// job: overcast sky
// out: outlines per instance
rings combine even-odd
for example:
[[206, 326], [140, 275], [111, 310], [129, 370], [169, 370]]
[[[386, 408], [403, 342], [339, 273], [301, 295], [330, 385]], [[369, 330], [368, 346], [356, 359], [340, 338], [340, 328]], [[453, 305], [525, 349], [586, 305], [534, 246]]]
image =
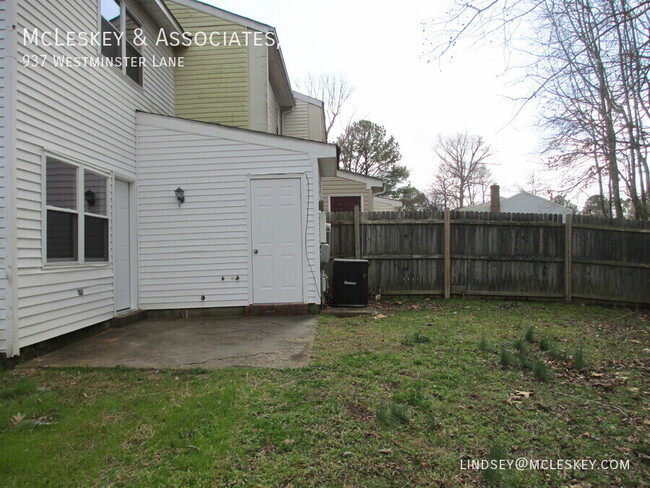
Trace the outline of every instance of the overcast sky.
[[439, 134], [451, 134], [461, 131], [482, 135], [495, 150], [492, 167], [495, 181], [501, 185], [503, 194], [515, 193], [519, 184], [524, 187], [532, 170], [540, 180], [546, 177], [540, 152], [541, 141], [534, 127], [533, 104], [513, 120], [517, 107], [510, 97], [524, 92], [508, 64], [505, 51], [497, 45], [458, 51], [442, 62], [426, 62], [423, 24], [439, 18], [446, 0], [426, 1], [403, 0], [395, 3], [360, 0], [331, 0], [327, 2], [297, 2], [293, 0], [205, 0], [213, 5], [276, 27], [290, 78], [295, 80], [309, 73], [343, 73], [354, 87], [354, 93], [348, 104], [344, 122], [366, 118], [383, 126], [400, 144], [403, 162], [411, 171], [411, 183], [424, 191], [430, 184], [436, 165], [433, 147]]

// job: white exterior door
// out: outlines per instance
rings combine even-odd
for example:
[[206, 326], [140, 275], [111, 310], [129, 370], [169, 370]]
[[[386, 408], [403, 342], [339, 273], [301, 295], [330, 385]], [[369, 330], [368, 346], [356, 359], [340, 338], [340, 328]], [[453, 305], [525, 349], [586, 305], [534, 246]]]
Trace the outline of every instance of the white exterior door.
[[296, 178], [251, 179], [251, 250], [253, 297], [253, 303], [259, 304], [274, 303], [303, 303], [303, 282], [304, 278], [303, 241], [304, 224], [302, 214], [301, 178]]
[[131, 211], [129, 183], [120, 180], [116, 180], [114, 202], [115, 207], [114, 218], [114, 253], [115, 307], [118, 312], [127, 310], [131, 308], [131, 268], [130, 263], [131, 259], [130, 244], [131, 237], [130, 232], [130, 217]]

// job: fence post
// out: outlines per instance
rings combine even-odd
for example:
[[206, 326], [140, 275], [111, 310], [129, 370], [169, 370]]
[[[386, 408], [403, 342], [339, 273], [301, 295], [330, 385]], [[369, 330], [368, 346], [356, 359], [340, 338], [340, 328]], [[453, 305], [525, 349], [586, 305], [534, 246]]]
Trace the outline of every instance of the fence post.
[[354, 205], [354, 235], [355, 255], [355, 259], [361, 259], [361, 246], [360, 223], [360, 210], [358, 205]]
[[565, 275], [564, 279], [565, 289], [565, 303], [571, 303], [572, 287], [572, 214], [565, 215]]
[[445, 208], [444, 215], [444, 298], [449, 299], [451, 295], [451, 227], [450, 210]]

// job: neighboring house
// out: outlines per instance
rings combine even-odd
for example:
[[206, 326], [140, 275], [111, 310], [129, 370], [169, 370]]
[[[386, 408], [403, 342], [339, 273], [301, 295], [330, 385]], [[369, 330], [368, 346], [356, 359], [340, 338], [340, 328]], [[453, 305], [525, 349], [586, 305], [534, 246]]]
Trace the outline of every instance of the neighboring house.
[[[21, 348], [137, 310], [239, 307], [265, 303], [320, 304], [318, 204], [321, 185], [319, 175], [336, 175], [337, 149], [334, 145], [280, 136], [284, 117], [296, 108], [280, 52], [275, 49], [252, 50], [230, 68], [223, 65], [228, 61], [198, 53], [194, 46], [176, 49], [153, 43], [140, 47], [129, 41], [102, 47], [73, 45], [54, 48], [23, 42], [22, 30], [91, 32], [114, 29], [131, 41], [136, 27], [155, 40], [160, 28], [168, 35], [179, 35], [205, 24], [207, 31], [216, 28], [200, 16], [213, 8], [195, 1], [179, 0], [168, 9], [160, 0], [6, 0], [0, 4], [0, 284], [0, 353], [17, 356]], [[54, 67], [51, 55], [108, 59], [124, 56], [139, 58], [186, 56], [192, 77], [170, 67]], [[246, 29], [275, 33], [272, 28], [247, 20]], [[41, 57], [49, 58], [45, 65], [25, 66], [21, 60]], [[241, 25], [242, 18], [216, 9], [231, 24]]]
[[393, 211], [397, 211], [401, 209], [403, 205], [401, 201], [384, 197], [376, 196], [374, 198], [374, 211], [380, 212]]
[[481, 204], [463, 207], [457, 210], [475, 212], [512, 213], [558, 214], [564, 216], [574, 213], [571, 209], [551, 201], [527, 192], [522, 192], [510, 197], [500, 197], [500, 190], [498, 185], [491, 185], [491, 200]]
[[363, 175], [340, 169], [336, 171], [336, 176], [322, 178], [322, 193], [324, 208], [325, 211], [337, 212], [348, 212], [353, 211], [355, 206], [358, 206], [362, 212], [367, 212], [374, 211], [374, 201], [375, 195], [382, 192], [384, 187], [383, 181], [378, 178]]

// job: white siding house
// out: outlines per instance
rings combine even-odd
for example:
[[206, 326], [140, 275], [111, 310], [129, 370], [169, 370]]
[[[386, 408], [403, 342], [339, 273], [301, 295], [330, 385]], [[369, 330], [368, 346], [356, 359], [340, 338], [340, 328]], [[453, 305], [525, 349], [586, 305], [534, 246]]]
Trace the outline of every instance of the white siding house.
[[[141, 308], [152, 309], [246, 306], [255, 303], [320, 303], [318, 229], [319, 159], [336, 157], [335, 146], [211, 124], [141, 113], [138, 126], [139, 176], [139, 239]], [[265, 259], [271, 261], [275, 253], [286, 255], [297, 253], [285, 267], [268, 262], [277, 289], [294, 287], [297, 282], [283, 281], [282, 273], [298, 271], [299, 295], [287, 298], [269, 297], [263, 290], [265, 283], [256, 284], [254, 273], [264, 273]], [[295, 198], [275, 203], [256, 228], [256, 214], [263, 207], [255, 194], [255, 182], [261, 179], [292, 187], [294, 181]], [[295, 240], [296, 250], [283, 251], [280, 243], [262, 251], [260, 240], [272, 240], [274, 236], [282, 242]], [[173, 190], [180, 186], [185, 191], [185, 202], [178, 206]]]
[[[175, 118], [175, 69], [146, 65], [141, 73], [112, 66], [76, 67], [55, 66], [53, 56], [104, 58], [99, 46], [46, 46], [22, 40], [23, 30], [97, 32], [104, 26], [99, 8], [107, 0], [6, 0], [0, 3], [0, 263], [0, 353], [15, 356], [24, 347], [111, 319], [119, 314], [140, 309], [242, 306], [257, 303], [320, 303], [316, 228], [320, 170], [336, 163], [336, 147]], [[293, 252], [298, 260], [292, 276], [278, 276], [287, 281], [286, 294], [272, 295], [263, 270], [278, 267], [278, 258], [262, 251], [266, 242], [254, 242], [259, 207], [268, 209], [271, 215], [285, 207], [300, 225]], [[137, 23], [149, 39], [156, 39], [159, 29], [182, 34], [182, 28], [160, 0], [126, 0], [116, 3], [119, 15], [108, 22], [125, 32]], [[149, 43], [139, 53], [144, 57], [172, 58], [176, 54], [171, 47]], [[173, 192], [179, 186], [186, 190], [186, 202], [179, 207]], [[24, 66], [21, 59], [39, 59], [42, 54], [48, 59], [42, 64]], [[253, 257], [251, 245], [258, 245], [258, 253]], [[300, 288], [298, 298], [289, 288]], [[130, 47], [122, 44], [122, 56]], [[259, 183], [264, 177], [273, 183]]]

